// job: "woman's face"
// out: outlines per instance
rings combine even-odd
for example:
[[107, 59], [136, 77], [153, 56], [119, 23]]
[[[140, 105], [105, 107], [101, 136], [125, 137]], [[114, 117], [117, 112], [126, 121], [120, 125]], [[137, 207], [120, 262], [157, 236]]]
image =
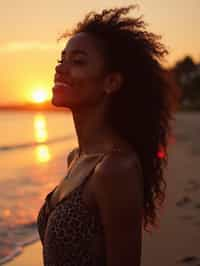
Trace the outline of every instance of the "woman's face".
[[56, 72], [55, 77], [55, 84], [53, 88], [53, 93], [52, 104], [59, 106], [63, 106], [71, 108], [82, 107], [91, 105], [95, 104], [99, 101], [101, 101], [102, 97], [105, 96], [105, 77], [106, 77], [104, 69], [104, 57], [100, 50], [98, 46], [97, 41], [94, 37], [87, 33], [81, 32], [72, 37], [68, 42], [65, 48], [62, 52], [61, 61], [55, 68]]

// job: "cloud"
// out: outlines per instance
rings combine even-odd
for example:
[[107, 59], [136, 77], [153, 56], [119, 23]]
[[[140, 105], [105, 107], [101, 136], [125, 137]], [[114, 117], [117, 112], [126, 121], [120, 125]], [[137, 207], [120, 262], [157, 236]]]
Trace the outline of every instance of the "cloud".
[[6, 52], [10, 53], [20, 51], [40, 50], [55, 50], [59, 48], [60, 44], [61, 43], [51, 43], [35, 41], [27, 41], [23, 42], [10, 42], [0, 45], [0, 52]]

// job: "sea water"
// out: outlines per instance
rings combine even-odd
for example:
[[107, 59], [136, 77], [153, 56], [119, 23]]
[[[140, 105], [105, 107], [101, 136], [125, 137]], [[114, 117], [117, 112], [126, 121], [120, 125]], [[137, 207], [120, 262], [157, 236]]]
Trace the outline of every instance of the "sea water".
[[74, 127], [73, 119], [70, 111], [66, 112], [38, 112], [30, 111], [26, 112], [14, 111], [1, 111], [0, 114], [0, 264], [3, 264], [21, 252], [24, 246], [40, 239], [37, 229], [36, 220], [40, 207], [41, 207], [48, 192], [54, 188], [65, 175], [67, 168], [67, 157], [68, 153], [77, 143]]

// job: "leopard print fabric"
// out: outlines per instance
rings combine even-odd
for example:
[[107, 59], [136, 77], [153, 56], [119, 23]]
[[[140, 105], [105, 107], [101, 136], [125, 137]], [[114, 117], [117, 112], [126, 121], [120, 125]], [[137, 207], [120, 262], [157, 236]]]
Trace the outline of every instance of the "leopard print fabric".
[[43, 249], [42, 250], [44, 266], [106, 266], [106, 262], [105, 243], [103, 226], [98, 212], [93, 212], [82, 199], [81, 194], [84, 187], [90, 175], [90, 173], [77, 188], [73, 190], [65, 197], [61, 201], [56, 204], [55, 208], [51, 209], [49, 202], [49, 199], [57, 186], [46, 196], [45, 201], [40, 210], [37, 219], [38, 230]]

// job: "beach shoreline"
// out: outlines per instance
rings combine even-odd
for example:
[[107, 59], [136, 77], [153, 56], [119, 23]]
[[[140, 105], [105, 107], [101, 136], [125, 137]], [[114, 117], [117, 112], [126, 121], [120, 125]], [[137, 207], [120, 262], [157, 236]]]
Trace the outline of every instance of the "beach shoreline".
[[42, 249], [41, 241], [39, 240], [32, 243], [29, 245], [25, 245], [23, 248], [22, 252], [17, 255], [7, 262], [1, 265], [12, 266], [43, 266]]

